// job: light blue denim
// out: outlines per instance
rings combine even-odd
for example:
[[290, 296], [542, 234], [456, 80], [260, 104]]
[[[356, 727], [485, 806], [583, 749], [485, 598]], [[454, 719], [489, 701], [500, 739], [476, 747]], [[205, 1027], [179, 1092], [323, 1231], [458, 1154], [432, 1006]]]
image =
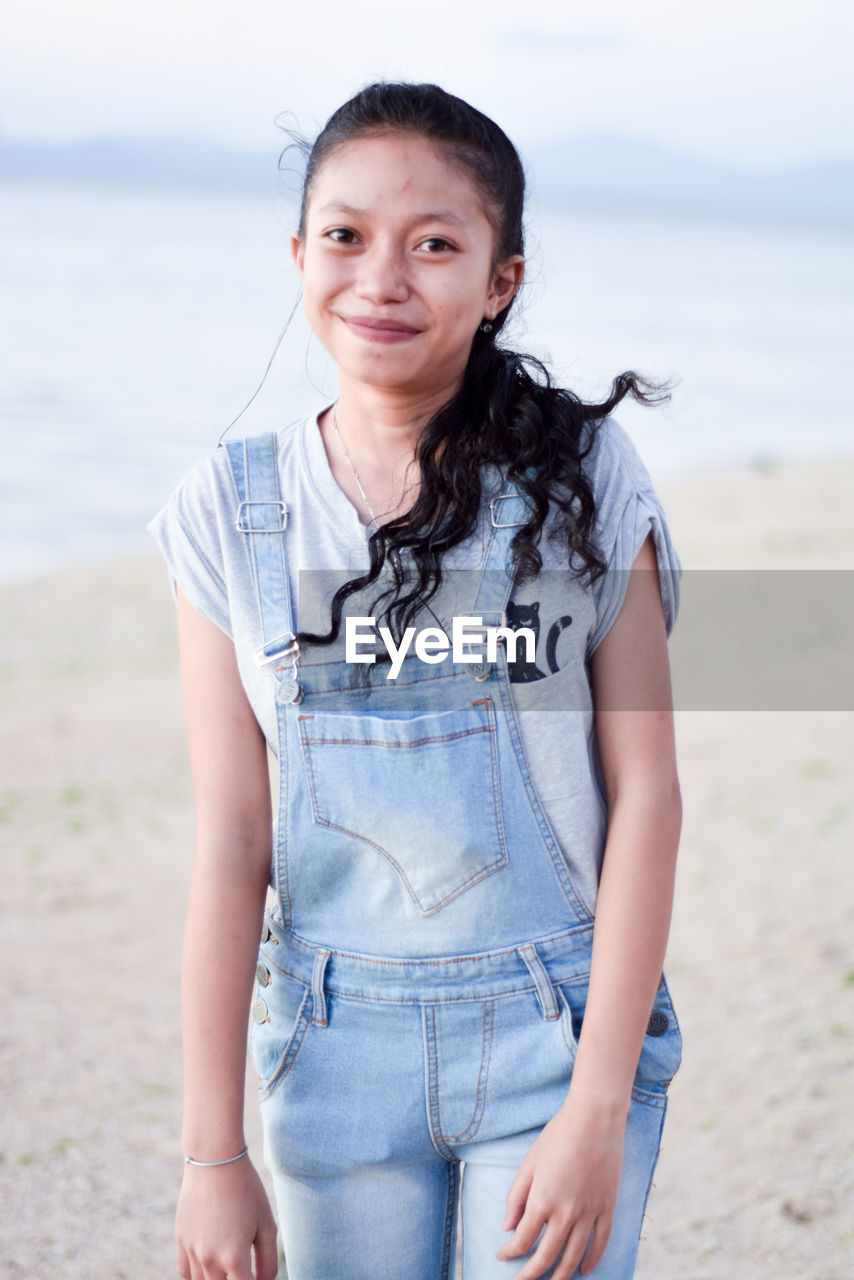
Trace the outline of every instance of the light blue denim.
[[[277, 685], [280, 776], [273, 879], [278, 905], [265, 921], [250, 1028], [250, 1050], [258, 1073], [267, 1162], [273, 1175], [289, 1280], [453, 1280], [457, 1225], [461, 1219], [464, 1280], [500, 1280], [519, 1274], [525, 1259], [498, 1262], [506, 1195], [527, 1149], [566, 1096], [585, 1005], [593, 929], [591, 915], [577, 894], [526, 767], [504, 652], [494, 664], [428, 665], [412, 656], [392, 683], [381, 665], [355, 666], [315, 645], [293, 660], [294, 615], [282, 559], [287, 510], [277, 487], [273, 437], [257, 437], [228, 447], [265, 643], [259, 658]], [[639, 1061], [626, 1130], [619, 1198], [608, 1248], [592, 1275], [598, 1280], [628, 1280], [633, 1275], [640, 1231], [664, 1121], [667, 1085], [680, 1064], [681, 1036], [663, 977]], [[491, 545], [464, 612], [499, 621], [513, 582], [509, 542], [523, 515], [522, 501], [510, 486], [493, 507]]]

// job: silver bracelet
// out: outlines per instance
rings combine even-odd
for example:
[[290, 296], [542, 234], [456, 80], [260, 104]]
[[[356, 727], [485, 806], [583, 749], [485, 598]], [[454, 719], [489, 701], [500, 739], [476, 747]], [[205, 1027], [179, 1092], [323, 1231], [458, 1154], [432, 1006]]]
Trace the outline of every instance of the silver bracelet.
[[186, 1164], [203, 1167], [213, 1167], [225, 1165], [235, 1162], [248, 1154], [248, 1143], [238, 1154], [227, 1159], [207, 1162], [198, 1160], [189, 1156], [184, 1157]]

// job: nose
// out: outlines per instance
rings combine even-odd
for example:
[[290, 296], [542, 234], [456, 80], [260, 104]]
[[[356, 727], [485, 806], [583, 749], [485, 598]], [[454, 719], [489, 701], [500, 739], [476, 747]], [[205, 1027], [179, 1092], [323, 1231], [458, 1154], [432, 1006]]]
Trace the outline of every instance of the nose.
[[360, 258], [360, 269], [356, 284], [356, 291], [359, 296], [375, 305], [381, 305], [385, 303], [405, 301], [409, 293], [403, 256], [399, 248], [389, 240], [377, 238]]

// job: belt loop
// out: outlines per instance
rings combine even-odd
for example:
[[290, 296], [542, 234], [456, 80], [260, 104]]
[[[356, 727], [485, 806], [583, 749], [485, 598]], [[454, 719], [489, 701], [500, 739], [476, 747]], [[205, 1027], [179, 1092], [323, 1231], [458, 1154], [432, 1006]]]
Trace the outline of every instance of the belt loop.
[[314, 1011], [311, 1024], [322, 1027], [328, 1026], [325, 990], [324, 985], [325, 972], [331, 952], [323, 949], [317, 949], [314, 961], [311, 986]]
[[546, 1020], [556, 1020], [560, 1017], [561, 1011], [557, 1001], [552, 983], [544, 966], [536, 950], [535, 944], [530, 943], [516, 948], [517, 952], [525, 964], [535, 984], [539, 1004], [543, 1015]]

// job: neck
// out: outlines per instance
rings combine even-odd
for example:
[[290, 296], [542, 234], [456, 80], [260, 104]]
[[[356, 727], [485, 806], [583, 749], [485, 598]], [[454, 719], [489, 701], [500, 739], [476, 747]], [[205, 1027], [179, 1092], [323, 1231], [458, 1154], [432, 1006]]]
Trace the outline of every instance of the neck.
[[342, 377], [340, 395], [334, 409], [340, 440], [333, 429], [333, 415], [331, 410], [320, 416], [319, 423], [333, 477], [356, 508], [365, 524], [375, 518], [383, 522], [409, 511], [417, 496], [420, 482], [415, 457], [417, 441], [426, 423], [454, 394], [456, 383], [423, 396], [405, 395], [350, 382]]
[[454, 394], [457, 383], [420, 396], [397, 393], [350, 383], [342, 378], [336, 412], [338, 423], [348, 442], [365, 457], [400, 459], [403, 455], [411, 459], [421, 432], [429, 420]]

